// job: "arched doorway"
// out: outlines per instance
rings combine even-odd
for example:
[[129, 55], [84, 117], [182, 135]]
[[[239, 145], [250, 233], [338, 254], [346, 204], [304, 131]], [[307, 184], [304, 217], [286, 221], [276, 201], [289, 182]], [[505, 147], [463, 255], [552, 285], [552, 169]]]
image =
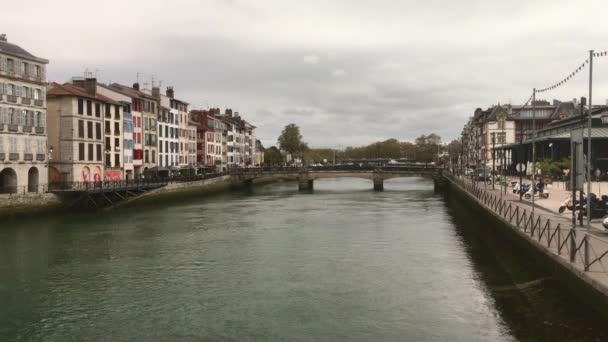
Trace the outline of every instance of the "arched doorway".
[[28, 192], [38, 192], [39, 177], [39, 173], [37, 168], [35, 167], [31, 167], [28, 172]]
[[11, 168], [4, 168], [0, 173], [0, 193], [17, 193], [17, 176], [15, 171]]
[[61, 178], [61, 176], [59, 172], [55, 167], [51, 166], [49, 166], [48, 171], [48, 179], [49, 183], [58, 183], [62, 181]]

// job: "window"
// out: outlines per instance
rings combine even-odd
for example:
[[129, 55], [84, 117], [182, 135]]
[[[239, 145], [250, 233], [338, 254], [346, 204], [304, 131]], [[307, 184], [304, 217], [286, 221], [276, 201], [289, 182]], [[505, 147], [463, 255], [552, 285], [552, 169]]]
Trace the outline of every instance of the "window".
[[110, 121], [105, 121], [105, 133], [107, 134], [111, 134], [111, 130]]
[[149, 163], [149, 151], [147, 150], [145, 150], [145, 157], [144, 161], [145, 163]]
[[156, 163], [156, 151], [152, 150], [152, 163]]
[[85, 159], [85, 144], [83, 143], [79, 143], [79, 159], [80, 161], [84, 161]]
[[101, 107], [100, 103], [95, 103], [95, 115], [96, 117], [100, 117], [101, 113]]
[[100, 144], [96, 144], [97, 158], [96, 160], [98, 161], [102, 161], [102, 145]]
[[95, 124], [96, 126], [96, 138], [97, 140], [101, 140], [102, 139], [101, 134], [101, 123], [97, 123]]
[[115, 105], [115, 109], [114, 116], [115, 119], [120, 119], [120, 107], [119, 105]]
[[93, 123], [90, 121], [88, 121], [87, 124], [87, 136], [89, 139], [93, 139]]
[[120, 124], [119, 122], [115, 122], [114, 125], [114, 134], [120, 134]]
[[93, 144], [89, 143], [88, 146], [88, 159], [89, 161], [93, 161], [94, 160], [93, 151]]
[[505, 128], [505, 120], [503, 119], [499, 119], [498, 122], [498, 129], [500, 130], [504, 130]]
[[83, 103], [83, 99], [79, 98], [78, 101], [78, 114], [84, 114]]
[[110, 150], [111, 148], [111, 141], [110, 137], [106, 137], [105, 140], [105, 144], [106, 150]]
[[15, 72], [15, 61], [12, 59], [8, 58], [7, 61], [7, 68], [9, 72]]
[[84, 138], [84, 120], [78, 120], [78, 137], [80, 138]]
[[119, 139], [120, 138], [115, 138], [114, 140], [115, 144], [114, 145], [115, 147], [119, 147], [120, 146]]
[[36, 65], [34, 69], [34, 76], [37, 77], [41, 77], [41, 67], [38, 65]]
[[110, 118], [111, 116], [111, 106], [110, 104], [106, 104], [105, 107], [105, 116], [106, 118]]
[[92, 115], [92, 105], [91, 101], [87, 100], [86, 103], [87, 115], [90, 116]]
[[115, 153], [114, 158], [115, 167], [120, 167], [120, 154], [116, 154]]

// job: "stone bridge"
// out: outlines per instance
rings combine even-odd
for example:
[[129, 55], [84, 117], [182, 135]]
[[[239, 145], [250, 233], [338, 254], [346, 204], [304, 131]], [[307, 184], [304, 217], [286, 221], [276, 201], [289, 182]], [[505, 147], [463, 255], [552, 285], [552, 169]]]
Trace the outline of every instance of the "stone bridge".
[[234, 186], [245, 185], [251, 185], [255, 179], [272, 179], [293, 181], [297, 181], [299, 190], [307, 191], [314, 190], [314, 179], [350, 177], [360, 178], [372, 180], [374, 190], [381, 191], [384, 189], [384, 181], [392, 178], [418, 176], [427, 177], [431, 177], [439, 174], [439, 169], [434, 167], [415, 166], [405, 167], [390, 167], [388, 166], [375, 168], [371, 167], [358, 167], [324, 167], [302, 168], [261, 168], [239, 169], [231, 173], [231, 180]]

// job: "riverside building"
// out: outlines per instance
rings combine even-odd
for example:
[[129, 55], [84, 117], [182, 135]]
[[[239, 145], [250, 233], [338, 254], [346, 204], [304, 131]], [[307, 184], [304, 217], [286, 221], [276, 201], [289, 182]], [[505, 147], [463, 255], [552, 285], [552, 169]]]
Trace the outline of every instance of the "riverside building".
[[[54, 147], [53, 157], [49, 163], [49, 182], [98, 182], [104, 179], [105, 156], [112, 158], [112, 154], [106, 154], [104, 122], [107, 108], [120, 110], [120, 104], [97, 92], [97, 81], [93, 78], [88, 78], [73, 84], [65, 84], [51, 83], [47, 94], [48, 108], [48, 140], [50, 145]], [[111, 167], [113, 173], [115, 168]]]
[[4, 34], [0, 36], [0, 193], [6, 193], [41, 192], [48, 179], [48, 171], [46, 117], [45, 89], [46, 85], [46, 67], [48, 60], [35, 56], [19, 46], [9, 42]]

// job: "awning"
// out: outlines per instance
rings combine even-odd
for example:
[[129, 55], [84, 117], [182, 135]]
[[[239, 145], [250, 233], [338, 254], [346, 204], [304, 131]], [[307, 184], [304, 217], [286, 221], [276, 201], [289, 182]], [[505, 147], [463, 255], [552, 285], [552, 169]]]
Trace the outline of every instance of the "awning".
[[[536, 142], [541, 142], [555, 140], [570, 140], [571, 136], [570, 130], [566, 132], [562, 132], [536, 138]], [[592, 140], [595, 139], [608, 139], [608, 127], [595, 127], [597, 128], [592, 128], [591, 133]], [[502, 145], [495, 148], [496, 149], [507, 149], [516, 148], [521, 145], [518, 143], [512, 143], [510, 144]], [[532, 138], [522, 142], [522, 145], [527, 145], [532, 143]], [[584, 130], [584, 138], [588, 138], [588, 131], [586, 127]]]

